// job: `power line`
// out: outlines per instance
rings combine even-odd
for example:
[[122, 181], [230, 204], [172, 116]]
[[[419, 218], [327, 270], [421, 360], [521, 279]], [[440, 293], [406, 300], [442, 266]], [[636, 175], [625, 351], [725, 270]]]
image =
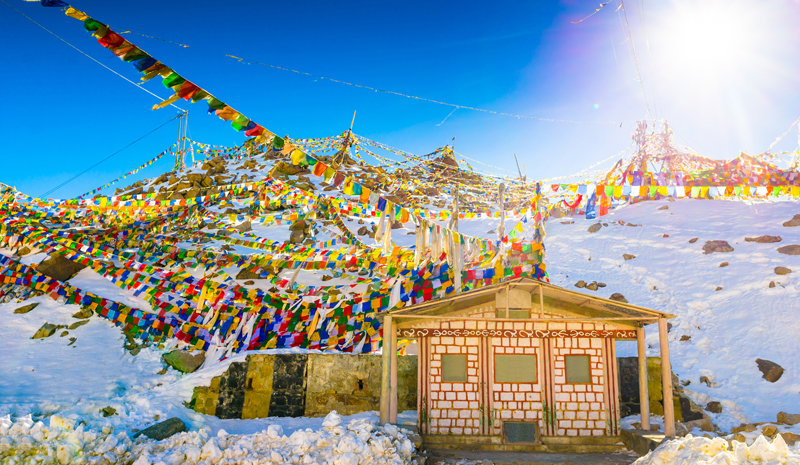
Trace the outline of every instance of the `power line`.
[[[57, 38], [82, 54], [103, 67], [140, 89], [141, 89], [162, 101], [166, 101], [164, 99], [133, 81], [109, 67], [99, 61], [81, 50], [34, 20], [12, 6], [4, 0], [0, 0], [3, 3], [27, 19]], [[183, 112], [184, 110], [173, 104], [169, 104], [172, 106]]]
[[81, 172], [44, 193], [39, 198], [45, 198], [62, 187], [78, 178], [87, 172], [113, 157], [134, 144], [161, 128], [165, 126], [173, 120], [182, 116], [182, 114], [179, 114], [152, 130], [115, 152], [103, 159]]

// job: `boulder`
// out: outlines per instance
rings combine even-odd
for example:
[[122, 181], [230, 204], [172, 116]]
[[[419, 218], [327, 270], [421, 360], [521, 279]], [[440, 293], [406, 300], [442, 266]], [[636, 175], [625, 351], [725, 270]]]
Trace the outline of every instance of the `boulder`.
[[575, 285], [575, 287], [580, 288], [585, 288], [586, 286], [586, 282], [582, 280], [579, 280]]
[[636, 258], [636, 256], [631, 254], [623, 254], [624, 261], [625, 260], [631, 260], [635, 258]]
[[763, 435], [770, 438], [774, 437], [778, 430], [779, 429], [775, 426], [771, 425], [766, 425], [761, 428], [761, 431]]
[[87, 266], [75, 262], [60, 255], [51, 255], [50, 257], [38, 265], [36, 271], [59, 281], [66, 281], [78, 274], [78, 273]]
[[771, 288], [775, 288], [776, 287], [776, 283], [774, 281], [770, 281], [769, 286], [767, 287]]
[[14, 312], [16, 314], [25, 314], [31, 311], [39, 305], [39, 303], [34, 303], [15, 309]]
[[723, 262], [718, 266], [721, 267], [726, 267], [730, 264], [727, 262]]
[[800, 442], [800, 434], [797, 434], [789, 432], [782, 432], [778, 434], [780, 434], [787, 445], [792, 446]]
[[779, 253], [789, 255], [800, 255], [800, 245], [789, 245], [778, 248], [777, 250]]
[[783, 226], [788, 227], [793, 227], [800, 226], [800, 214], [796, 214], [792, 219], [788, 221], [783, 223]]
[[627, 299], [622, 294], [618, 293], [613, 293], [609, 298], [609, 300], [617, 301], [625, 303], [628, 303]]
[[774, 362], [757, 358], [756, 361], [759, 370], [762, 372], [763, 376], [762, 377], [768, 381], [773, 383], [779, 380], [784, 372], [784, 370], [781, 366]]
[[695, 428], [699, 428], [703, 431], [711, 432], [714, 431], [714, 426], [709, 417], [704, 417], [699, 419], [688, 421], [682, 422], [687, 430], [690, 431]]
[[88, 323], [89, 322], [88, 318], [87, 320], [81, 320], [71, 324], [68, 328], [69, 330], [73, 330]]
[[687, 335], [682, 335], [680, 338], [679, 342], [686, 342], [690, 340], [691, 340], [691, 336]]
[[586, 285], [585, 288], [589, 290], [596, 291], [598, 288], [598, 286], [596, 282], [593, 282]]
[[784, 275], [788, 274], [792, 272], [792, 270], [786, 267], [780, 266], [774, 268], [774, 270], [775, 274], [780, 275]]
[[247, 232], [252, 230], [251, 222], [249, 220], [241, 223], [234, 228], [240, 232]]
[[721, 403], [717, 401], [711, 401], [706, 405], [705, 410], [717, 414], [722, 413], [723, 409], [723, 407]]
[[134, 439], [142, 435], [155, 440], [163, 440], [175, 434], [186, 431], [185, 423], [177, 417], [173, 417], [163, 422], [158, 423], [138, 432], [133, 435]]
[[162, 360], [173, 368], [183, 373], [191, 373], [197, 370], [205, 361], [205, 354], [202, 352], [197, 352], [194, 354], [179, 350], [175, 350], [162, 355]]
[[298, 230], [302, 231], [306, 229], [306, 222], [303, 220], [298, 220], [290, 225], [289, 228], [290, 231], [298, 231]]
[[698, 242], [696, 241], [700, 238], [697, 237], [692, 238], [687, 242], [692, 243]]
[[781, 242], [782, 238], [780, 236], [761, 235], [763, 236], [751, 237], [746, 237], [745, 240], [746, 242], [767, 243], [772, 243]]
[[92, 310], [87, 308], [84, 308], [72, 315], [73, 318], [80, 319], [85, 319], [89, 318], [94, 314]]
[[301, 244], [304, 240], [305, 238], [305, 234], [303, 230], [294, 230], [292, 231], [291, 232], [289, 242], [293, 244]]
[[593, 233], [594, 233], [600, 230], [602, 226], [600, 223], [597, 223], [592, 225], [588, 228], [588, 232]]
[[667, 210], [670, 208], [666, 205], [663, 206], [658, 208], [658, 210]]
[[46, 323], [44, 323], [36, 333], [30, 339], [35, 339], [46, 338], [51, 336], [59, 329], [63, 328], [65, 326]]
[[284, 175], [295, 175], [301, 171], [302, 171], [302, 167], [289, 164], [283, 161], [279, 161], [273, 168], [270, 173], [272, 177], [274, 172], [280, 173]]
[[800, 414], [790, 414], [782, 411], [777, 414], [777, 423], [785, 425], [795, 425], [800, 423]]
[[713, 241], [708, 241], [703, 245], [704, 254], [731, 252], [734, 250], [728, 243], [727, 241], [721, 240], [711, 240]]

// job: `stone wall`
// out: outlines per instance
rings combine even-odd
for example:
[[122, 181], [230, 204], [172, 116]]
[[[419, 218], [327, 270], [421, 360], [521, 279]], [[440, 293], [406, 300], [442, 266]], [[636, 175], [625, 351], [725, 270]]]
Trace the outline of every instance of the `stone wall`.
[[[247, 355], [245, 362], [233, 362], [223, 375], [213, 378], [210, 386], [196, 386], [190, 406], [197, 412], [216, 416], [220, 418], [261, 418], [271, 416], [293, 417], [304, 416], [325, 416], [333, 409], [344, 416], [379, 409], [382, 358], [376, 355], [322, 354], [292, 354], [270, 355]], [[417, 406], [417, 356], [398, 356], [398, 411], [415, 410]]]

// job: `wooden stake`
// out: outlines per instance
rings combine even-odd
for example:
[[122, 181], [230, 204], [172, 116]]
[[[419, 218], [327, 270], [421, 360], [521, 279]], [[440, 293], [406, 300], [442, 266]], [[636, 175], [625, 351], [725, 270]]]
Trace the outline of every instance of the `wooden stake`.
[[391, 368], [391, 340], [393, 331], [392, 316], [388, 315], [384, 317], [383, 326], [382, 351], [381, 391], [380, 402], [380, 424], [384, 425], [390, 422], [390, 410], [391, 404], [390, 400]]
[[642, 430], [650, 431], [649, 414], [648, 374], [646, 355], [645, 334], [644, 326], [640, 325], [637, 329], [638, 362], [639, 382], [640, 410]]
[[520, 179], [521, 181], [522, 177], [522, 173], [519, 166], [517, 157], [515, 153], [514, 152], [514, 156]]
[[663, 390], [664, 424], [664, 432], [666, 437], [675, 437], [675, 421], [671, 369], [668, 341], [668, 331], [666, 318], [658, 318], [659, 337], [659, 341], [661, 356], [662, 385]]
[[392, 325], [390, 332], [390, 385], [390, 394], [389, 401], [390, 405], [389, 412], [389, 423], [396, 424], [397, 422], [398, 406], [398, 380], [397, 373], [398, 369], [397, 354], [397, 329], [396, 325]]

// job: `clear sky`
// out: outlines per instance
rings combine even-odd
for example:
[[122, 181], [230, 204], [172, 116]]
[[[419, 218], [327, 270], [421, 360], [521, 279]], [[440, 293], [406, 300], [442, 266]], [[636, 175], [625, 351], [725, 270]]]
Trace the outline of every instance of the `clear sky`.
[[[616, 0], [585, 21], [572, 25], [598, 8], [597, 0], [460, 2], [410, 1], [320, 2], [123, 0], [75, 0], [73, 6], [118, 31], [131, 31], [189, 44], [191, 49], [129, 33], [124, 37], [274, 133], [299, 138], [330, 136], [346, 129], [356, 109], [355, 133], [416, 153], [428, 153], [454, 137], [457, 152], [514, 171], [514, 152], [526, 166], [530, 180], [571, 174], [628, 148], [636, 119], [666, 117], [680, 142], [711, 158], [734, 158], [741, 150], [759, 154], [800, 116], [800, 37], [800, 2], [788, 0], [738, 1], [628, 0], [623, 11]], [[151, 111], [156, 99], [110, 72], [0, 3], [0, 45], [3, 51], [0, 180], [37, 197], [176, 115], [173, 108]], [[178, 128], [175, 121], [51, 195], [58, 198], [80, 195], [138, 166], [175, 142]], [[133, 67], [115, 57], [59, 9], [15, 0], [4, 0], [77, 47], [133, 81], [140, 77]], [[224, 53], [336, 79], [450, 103], [537, 117], [615, 124], [579, 124], [522, 119], [458, 109], [446, 119], [452, 107], [362, 89], [227, 58]], [[199, 142], [224, 145], [240, 144], [245, 136], [206, 111], [206, 103], [178, 104], [189, 111], [189, 132]], [[168, 170], [171, 161], [164, 159], [128, 182]], [[772, 150], [794, 150], [798, 141], [796, 129]], [[170, 94], [156, 78], [143, 86], [165, 98]], [[642, 82], [638, 80], [624, 12], [627, 16]]]

